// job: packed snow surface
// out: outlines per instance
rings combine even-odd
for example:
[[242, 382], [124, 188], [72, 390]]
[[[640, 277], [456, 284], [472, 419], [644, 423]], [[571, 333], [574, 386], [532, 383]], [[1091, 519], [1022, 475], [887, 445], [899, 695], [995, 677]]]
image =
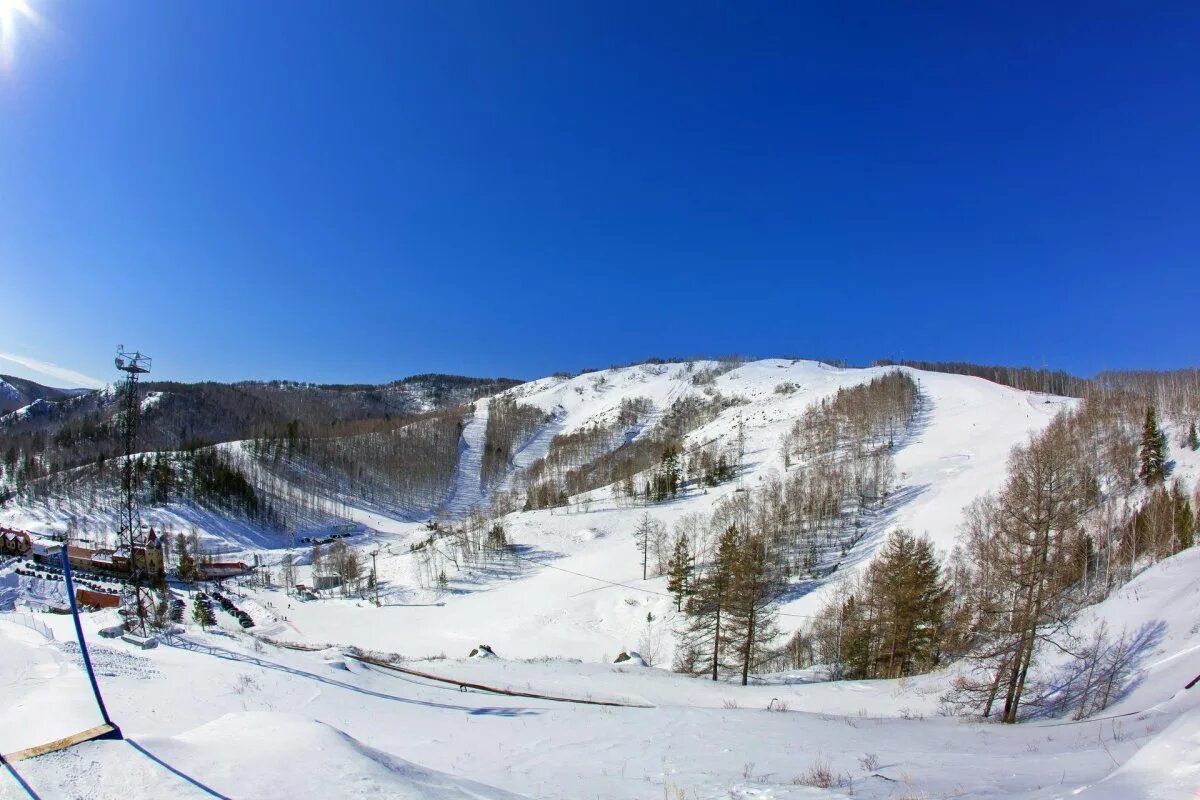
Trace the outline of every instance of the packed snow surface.
[[[330, 651], [298, 652], [255, 643], [250, 637], [192, 629], [145, 653], [94, 637], [105, 616], [85, 619], [108, 707], [130, 741], [92, 743], [13, 766], [43, 798], [211, 797], [196, 784], [224, 797], [607, 798], [658, 800], [681, 789], [688, 798], [924, 797], [1035, 798], [1194, 798], [1200, 751], [1196, 746], [1200, 693], [1182, 689], [1195, 672], [1200, 643], [1195, 617], [1200, 550], [1190, 550], [1147, 570], [1123, 591], [1090, 611], [1111, 628], [1152, 626], [1157, 632], [1139, 658], [1137, 680], [1098, 720], [1036, 719], [1012, 727], [937, 716], [938, 696], [954, 675], [951, 670], [910, 680], [808, 684], [803, 676], [778, 675], [743, 687], [615, 663], [462, 658], [404, 663], [408, 669], [550, 698], [600, 699], [636, 707], [594, 706], [471, 690], [381, 668]], [[9, 622], [0, 624], [0, 652], [4, 654], [0, 699], [6, 750], [97, 723], [98, 718], [74, 653]], [[843, 783], [827, 792], [804, 785], [813, 768], [824, 764]], [[47, 616], [61, 642], [70, 638], [69, 618]], [[4, 779], [0, 797], [24, 797], [15, 781]]]

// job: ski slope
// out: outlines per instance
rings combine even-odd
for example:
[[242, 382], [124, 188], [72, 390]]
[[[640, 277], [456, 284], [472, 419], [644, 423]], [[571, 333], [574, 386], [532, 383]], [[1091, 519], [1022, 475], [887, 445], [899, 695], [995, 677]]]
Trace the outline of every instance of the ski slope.
[[[302, 652], [254, 641], [219, 614], [219, 628], [202, 631], [192, 625], [169, 645], [145, 653], [93, 637], [106, 618], [86, 619], [112, 715], [150, 756], [127, 743], [100, 742], [20, 765], [21, 775], [48, 797], [210, 797], [178, 773], [225, 797], [482, 797], [671, 799], [855, 797], [1195, 798], [1200, 689], [1181, 689], [1200, 669], [1200, 630], [1193, 612], [1200, 597], [1200, 551], [1195, 548], [1157, 565], [1080, 618], [1084, 633], [1104, 621], [1111, 633], [1144, 631], [1135, 682], [1098, 721], [1047, 718], [1010, 727], [939, 717], [940, 698], [959, 668], [899, 681], [812, 683], [808, 674], [759, 675], [748, 688], [687, 678], [659, 669], [611, 664], [621, 650], [638, 650], [658, 666], [670, 664], [676, 616], [662, 577], [643, 581], [632, 532], [643, 512], [670, 526], [691, 514], [708, 514], [722, 499], [785, 472], [778, 439], [812, 403], [889, 371], [777, 359], [745, 363], [698, 384], [693, 379], [716, 362], [636, 366], [531, 382], [508, 391], [547, 413], [549, 421], [514, 452], [514, 470], [545, 455], [554, 436], [616, 419], [623, 400], [648, 397], [653, 411], [626, 435], [645, 435], [676, 398], [716, 391], [745, 400], [688, 434], [688, 445], [745, 439], [745, 469], [738, 480], [655, 506], [630, 505], [603, 488], [566, 508], [512, 513], [502, 520], [521, 557], [452, 575], [445, 592], [422, 583], [410, 545], [429, 536], [422, 521], [350, 507], [369, 532], [349, 541], [363, 554], [377, 552], [382, 607], [357, 597], [301, 602], [277, 589], [242, 588], [238, 602], [260, 623], [257, 632], [294, 646], [334, 648]], [[975, 378], [909, 370], [920, 386], [925, 412], [896, 448], [897, 489], [883, 510], [866, 519], [867, 534], [832, 576], [790, 596], [780, 620], [785, 636], [817, 612], [837, 581], [862, 568], [886, 533], [899, 525], [929, 535], [943, 552], [954, 545], [964, 505], [1003, 482], [1007, 454], [1074, 401], [1010, 389]], [[32, 630], [0, 622], [0, 729], [10, 750], [96, 723], [74, 654], [62, 650], [70, 620], [46, 616], [61, 644], [40, 640]], [[363, 665], [338, 646], [403, 654], [421, 671], [528, 693], [626, 702], [651, 709], [595, 707], [475, 692]], [[150, 511], [159, 524], [195, 525], [230, 556], [282, 558], [286, 541], [180, 508]], [[480, 476], [488, 403], [482, 400], [464, 429], [454, 488], [441, 514], [456, 517], [491, 502]], [[65, 523], [54, 508], [8, 508], [0, 514], [6, 524], [46, 528]], [[1176, 473], [1191, 485], [1200, 477], [1200, 456], [1175, 449]], [[804, 784], [817, 765], [826, 765], [841, 783], [825, 790]], [[36, 588], [1, 574], [6, 596]], [[480, 644], [492, 645], [500, 659], [465, 659]], [[0, 797], [23, 796], [12, 780], [0, 784]], [[1052, 680], [1060, 662], [1047, 654], [1044, 675]], [[134, 775], [142, 793], [130, 795], [126, 775]]]
[[473, 508], [487, 508], [487, 491], [482, 479], [482, 463], [488, 419], [489, 402], [486, 398], [475, 402], [472, 415], [463, 427], [460, 441], [459, 456], [450, 493], [442, 507], [441, 514], [452, 518], [466, 516]]
[[[374, 546], [383, 546], [377, 563], [383, 584], [384, 608], [364, 608], [340, 601], [306, 604], [293, 610], [291, 621], [300, 631], [283, 634], [300, 641], [350, 643], [345, 631], [355, 630], [353, 644], [412, 655], [463, 655], [482, 641], [515, 658], [548, 656], [600, 660], [626, 649], [651, 650], [660, 665], [671, 662], [673, 611], [663, 577], [644, 581], [632, 533], [643, 511], [670, 527], [688, 514], [709, 513], [724, 497], [784, 471], [778, 440], [808, 406], [845, 388], [887, 373], [887, 369], [837, 369], [815, 362], [770, 360], [744, 364], [714, 379], [711, 389], [747, 400], [689, 434], [688, 444], [734, 440], [741, 425], [745, 440], [747, 470], [740, 480], [652, 507], [632, 506], [605, 490], [594, 491], [587, 506], [513, 513], [503, 519], [510, 539], [519, 545], [521, 558], [501, 568], [453, 576], [449, 593], [419, 587], [407, 545], [427, 535], [418, 524], [380, 524]], [[964, 505], [1002, 482], [1008, 452], [1073, 401], [1021, 392], [975, 378], [913, 371], [925, 400], [925, 414], [896, 450], [898, 488], [893, 502], [866, 521], [868, 534], [835, 575], [838, 580], [861, 567], [887, 532], [900, 525], [928, 535], [945, 552], [954, 545]], [[545, 429], [561, 434], [616, 418], [622, 400], [647, 396], [658, 414], [679, 396], [705, 390], [691, 378], [714, 362], [692, 364], [644, 365], [537, 381], [508, 390], [520, 401], [547, 411], [552, 420]], [[487, 502], [474, 460], [464, 457], [451, 506], [459, 512]], [[788, 632], [820, 608], [831, 581], [795, 598], [782, 609]], [[464, 432], [464, 454], [477, 452], [482, 435], [477, 416]], [[799, 387], [790, 394], [776, 393], [775, 387], [786, 382]], [[546, 438], [540, 430], [526, 447]]]
[[[523, 467], [544, 455], [552, 436], [615, 420], [623, 401], [647, 397], [653, 410], [629, 435], [645, 435], [672, 402], [689, 394], [718, 393], [745, 401], [688, 434], [687, 446], [710, 442], [729, 443], [744, 435], [746, 468], [738, 480], [646, 509], [615, 500], [607, 489], [592, 492], [589, 503], [560, 509], [512, 513], [503, 522], [521, 557], [501, 567], [470, 573], [450, 573], [450, 590], [442, 593], [421, 584], [409, 545], [428, 536], [421, 522], [350, 506], [350, 516], [367, 527], [370, 535], [353, 541], [362, 552], [377, 551], [383, 609], [343, 600], [297, 605], [280, 635], [300, 641], [348, 643], [415, 656], [439, 654], [463, 655], [482, 641], [516, 657], [552, 656], [598, 660], [626, 649], [652, 650], [659, 664], [669, 663], [673, 651], [672, 612], [663, 577], [643, 581], [632, 532], [644, 511], [670, 528], [687, 515], [708, 513], [725, 497], [785, 472], [778, 441], [807, 407], [839, 391], [885, 374], [893, 368], [842, 369], [811, 361], [773, 359], [729, 365], [708, 361], [615, 368], [566, 378], [545, 378], [507, 390], [517, 401], [543, 409], [550, 419], [513, 457]], [[866, 519], [867, 534], [834, 575], [836, 581], [862, 567], [887, 532], [900, 525], [928, 535], [945, 552], [954, 545], [963, 506], [1002, 483], [1007, 453], [1073, 401], [1018, 391], [976, 378], [909, 370], [920, 385], [926, 412], [896, 449], [897, 491], [883, 511]], [[147, 523], [171, 530], [199, 529], [211, 548], [230, 558], [279, 560], [288, 544], [288, 537], [246, 530], [246, 526], [191, 509], [165, 507], [144, 513]], [[489, 405], [481, 399], [464, 427], [453, 488], [440, 514], [456, 518], [491, 502], [480, 475]], [[832, 580], [808, 586], [783, 608], [786, 633], [820, 608]], [[0, 511], [7, 523], [45, 530], [65, 523], [53, 509]], [[697, 385], [695, 376], [728, 370]], [[795, 387], [789, 394], [775, 391], [783, 383]], [[297, 580], [312, 582], [303, 567]]]

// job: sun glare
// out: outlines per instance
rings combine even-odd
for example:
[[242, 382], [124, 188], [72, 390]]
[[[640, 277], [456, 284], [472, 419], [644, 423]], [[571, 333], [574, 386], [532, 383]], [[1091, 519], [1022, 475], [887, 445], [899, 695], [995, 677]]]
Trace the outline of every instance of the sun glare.
[[39, 17], [27, 0], [0, 0], [0, 68], [6, 71], [12, 68], [15, 60], [17, 33], [18, 24], [35, 24], [39, 22]]

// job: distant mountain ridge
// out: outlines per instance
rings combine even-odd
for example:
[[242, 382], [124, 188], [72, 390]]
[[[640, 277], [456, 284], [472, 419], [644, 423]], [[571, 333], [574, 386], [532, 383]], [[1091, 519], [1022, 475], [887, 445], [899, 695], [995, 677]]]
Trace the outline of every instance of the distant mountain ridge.
[[60, 400], [88, 393], [93, 390], [82, 388], [73, 389], [49, 387], [31, 380], [9, 375], [0, 374], [0, 416], [39, 400]]
[[[221, 383], [215, 382], [187, 383], [146, 381], [140, 385], [142, 416], [139, 450], [175, 450], [194, 445], [241, 440], [266, 435], [336, 435], [338, 424], [366, 420], [404, 418], [468, 403], [519, 384], [515, 379], [422, 374], [384, 384], [321, 385], [284, 381]], [[116, 455], [120, 451], [115, 420], [119, 407], [111, 387], [95, 390], [64, 390], [4, 377], [5, 404], [0, 415], [0, 451], [16, 450], [43, 454], [57, 469]]]

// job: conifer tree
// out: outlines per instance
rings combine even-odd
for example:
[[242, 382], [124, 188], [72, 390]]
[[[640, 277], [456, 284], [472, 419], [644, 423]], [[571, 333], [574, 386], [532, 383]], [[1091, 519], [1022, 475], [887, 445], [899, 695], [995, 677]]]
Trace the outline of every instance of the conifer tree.
[[1185, 446], [1194, 451], [1200, 450], [1200, 436], [1198, 436], [1197, 427], [1195, 422], [1191, 422], [1188, 433], [1185, 439]]
[[677, 536], [673, 552], [668, 564], [668, 574], [667, 588], [675, 599], [677, 611], [682, 610], [684, 600], [690, 593], [690, 586], [692, 567], [689, 544], [686, 534], [681, 531]]
[[1140, 463], [1139, 476], [1146, 485], [1160, 484], [1165, 480], [1167, 473], [1166, 465], [1167, 461], [1167, 443], [1165, 435], [1159, 426], [1155, 407], [1152, 405], [1147, 407], [1140, 449]]
[[927, 670], [937, 663], [948, 593], [941, 576], [940, 567], [932, 545], [928, 539], [916, 537], [900, 528], [889, 537], [879, 557], [868, 570], [864, 599], [878, 610], [880, 636], [868, 677], [896, 678]]
[[668, 444], [664, 450], [660, 459], [659, 467], [651, 479], [654, 486], [654, 501], [659, 502], [677, 496], [682, 482], [682, 470], [678, 448], [673, 444]]
[[193, 620], [203, 628], [205, 628], [215, 622], [211, 610], [198, 599], [193, 602]]
[[677, 650], [676, 670], [694, 673], [709, 672], [713, 681], [717, 680], [728, 638], [724, 625], [726, 621], [734, 562], [736, 558], [739, 534], [736, 526], [731, 526], [721, 535], [714, 560], [696, 581], [695, 592], [686, 604], [687, 622], [680, 634], [680, 644]]
[[774, 578], [771, 559], [765, 542], [758, 536], [744, 536], [737, 544], [731, 561], [727, 606], [726, 636], [733, 667], [740, 670], [742, 685], [747, 685], [750, 671], [759, 667], [769, 652], [770, 645], [778, 634], [773, 608], [774, 592]]
[[164, 589], [159, 592], [159, 599], [155, 607], [153, 624], [156, 629], [165, 630], [168, 624], [170, 607], [169, 600], [169, 593]]
[[177, 570], [178, 577], [185, 582], [191, 582], [195, 580], [196, 576], [196, 568], [194, 559], [188, 548], [187, 540], [181, 531], [176, 538], [176, 547], [178, 555]]

